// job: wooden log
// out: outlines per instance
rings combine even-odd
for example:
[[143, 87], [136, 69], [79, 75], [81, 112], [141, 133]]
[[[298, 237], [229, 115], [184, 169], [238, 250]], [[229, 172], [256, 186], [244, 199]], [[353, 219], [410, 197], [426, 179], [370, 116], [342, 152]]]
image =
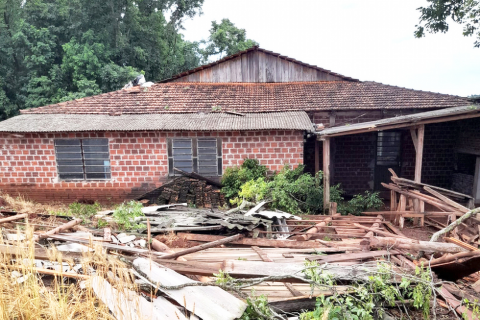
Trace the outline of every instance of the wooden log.
[[443, 211], [439, 212], [433, 211], [428, 211], [424, 212], [416, 211], [377, 211], [375, 212], [362, 212], [363, 215], [376, 215], [380, 214], [385, 215], [393, 215], [414, 214], [422, 214], [425, 216], [447, 216], [453, 214], [454, 214], [458, 217], [462, 216], [464, 213], [458, 211], [452, 212], [447, 212]]
[[370, 247], [391, 247], [410, 250], [422, 251], [438, 252], [455, 253], [464, 252], [464, 249], [454, 244], [414, 240], [412, 239], [395, 238], [387, 237], [371, 237], [370, 240]]
[[[267, 247], [290, 248], [317, 248], [322, 246], [319, 243], [311, 241], [301, 241], [283, 240], [261, 239], [245, 238], [231, 242], [233, 244], [246, 245], [251, 246], [253, 245], [261, 247]], [[213, 235], [196, 234], [182, 233], [178, 233], [177, 235], [186, 239], [187, 240], [203, 242], [208, 242], [218, 240], [226, 237]]]
[[436, 259], [433, 259], [430, 263], [432, 266], [437, 265], [444, 264], [462, 259], [467, 258], [480, 256], [480, 251], [471, 251], [467, 252], [462, 252], [451, 255], [446, 255]]
[[[376, 222], [370, 227], [373, 229], [379, 229], [380, 225], [380, 224], [383, 220], [383, 216], [381, 215], [377, 215], [377, 217]], [[372, 237], [374, 235], [373, 232], [374, 231], [370, 231], [364, 236], [368, 237]]]
[[82, 219], [76, 219], [71, 221], [46, 232], [46, 233], [38, 235], [34, 235], [34, 241], [39, 241], [40, 239], [47, 238], [52, 235], [54, 235], [67, 230], [78, 224], [82, 223]]
[[17, 220], [21, 219], [28, 218], [28, 214], [17, 214], [17, 215], [5, 218], [0, 219], [0, 224], [3, 223]]
[[291, 238], [292, 240], [305, 241], [311, 238], [312, 234], [317, 233], [321, 230], [322, 227], [327, 225], [330, 221], [332, 221], [333, 216], [330, 216], [330, 217], [312, 227], [311, 229], [307, 230], [305, 234], [303, 235], [298, 235]]
[[231, 242], [241, 239], [243, 236], [242, 234], [238, 234], [233, 236], [232, 236], [214, 241], [208, 243], [193, 247], [189, 248], [185, 250], [169, 254], [162, 256], [162, 259], [173, 259], [177, 258], [181, 256], [211, 248], [215, 247]]
[[152, 240], [151, 246], [153, 250], [160, 252], [169, 252], [167, 251], [171, 249], [166, 245], [160, 241], [154, 238]]

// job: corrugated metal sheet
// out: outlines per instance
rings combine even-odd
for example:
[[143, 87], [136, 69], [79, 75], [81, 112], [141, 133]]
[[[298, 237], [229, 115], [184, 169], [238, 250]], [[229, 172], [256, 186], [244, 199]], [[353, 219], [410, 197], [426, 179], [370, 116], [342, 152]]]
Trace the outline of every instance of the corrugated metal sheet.
[[[204, 320], [232, 320], [241, 317], [247, 306], [246, 304], [229, 293], [218, 287], [212, 286], [189, 286], [176, 290], [167, 290], [159, 287], [159, 289], [180, 304], [185, 306], [187, 310], [192, 311]], [[177, 286], [186, 283], [193, 283], [194, 281], [167, 268], [161, 266], [144, 258], [138, 258], [132, 262], [134, 267], [146, 276], [146, 277], [155, 284], [159, 283], [164, 286]]]
[[292, 130], [305, 130], [312, 131], [313, 127], [308, 115], [302, 111], [294, 112], [256, 113], [245, 114], [244, 116], [224, 113], [200, 113], [178, 114], [152, 114], [130, 115], [111, 116], [103, 114], [25, 114], [0, 122], [0, 132], [70, 132], [93, 131], [209, 131], [269, 130], [277, 129]]

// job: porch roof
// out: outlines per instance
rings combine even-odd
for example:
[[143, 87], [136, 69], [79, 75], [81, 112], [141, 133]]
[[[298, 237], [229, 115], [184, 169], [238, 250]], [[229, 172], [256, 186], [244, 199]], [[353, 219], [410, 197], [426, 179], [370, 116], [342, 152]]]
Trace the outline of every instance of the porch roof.
[[376, 131], [380, 131], [398, 128], [404, 128], [418, 125], [451, 121], [471, 118], [480, 117], [480, 105], [476, 104], [463, 106], [424, 112], [372, 121], [354, 124], [328, 128], [321, 130], [315, 132], [317, 139], [322, 140], [328, 137], [342, 136]]

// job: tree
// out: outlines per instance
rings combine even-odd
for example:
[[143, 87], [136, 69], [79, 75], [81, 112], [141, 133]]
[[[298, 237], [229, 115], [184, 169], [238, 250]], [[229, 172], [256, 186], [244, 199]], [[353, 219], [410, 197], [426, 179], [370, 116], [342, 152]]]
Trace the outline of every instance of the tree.
[[[17, 114], [20, 109], [35, 107], [119, 89], [138, 74], [144, 73], [148, 81], [158, 81], [199, 65], [202, 58], [198, 42], [185, 41], [181, 33], [183, 20], [188, 17], [192, 17], [200, 12], [204, 0], [108, 0], [104, 1], [90, 0], [0, 0], [0, 120]], [[168, 22], [165, 17], [167, 10], [171, 14]]]
[[421, 13], [419, 26], [418, 24], [414, 35], [418, 38], [425, 36], [425, 32], [434, 33], [441, 32], [446, 33], [449, 29], [449, 24], [447, 20], [450, 18], [453, 22], [463, 25], [463, 36], [474, 36], [477, 38], [474, 44], [475, 47], [480, 47], [480, 1], [472, 0], [426, 0], [431, 4], [427, 7], [423, 7], [417, 8]]
[[228, 19], [223, 19], [219, 25], [216, 21], [212, 21], [212, 27], [210, 30], [210, 34], [209, 39], [203, 53], [205, 60], [207, 60], [209, 56], [216, 55], [231, 55], [237, 52], [242, 51], [257, 45], [259, 44], [253, 40], [246, 38], [246, 30], [238, 28]]

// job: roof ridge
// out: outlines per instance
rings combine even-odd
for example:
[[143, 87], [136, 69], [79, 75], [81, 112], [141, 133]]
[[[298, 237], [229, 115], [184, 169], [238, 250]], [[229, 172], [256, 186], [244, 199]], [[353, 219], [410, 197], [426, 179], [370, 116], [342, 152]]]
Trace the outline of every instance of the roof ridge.
[[467, 99], [469, 98], [457, 95], [448, 94], [437, 92], [430, 91], [417, 89], [410, 88], [393, 85], [383, 83], [374, 81], [363, 81], [363, 83], [370, 83], [379, 84], [383, 86], [387, 86], [390, 87], [403, 89], [411, 91], [428, 93], [438, 95], [454, 97], [459, 98]]

